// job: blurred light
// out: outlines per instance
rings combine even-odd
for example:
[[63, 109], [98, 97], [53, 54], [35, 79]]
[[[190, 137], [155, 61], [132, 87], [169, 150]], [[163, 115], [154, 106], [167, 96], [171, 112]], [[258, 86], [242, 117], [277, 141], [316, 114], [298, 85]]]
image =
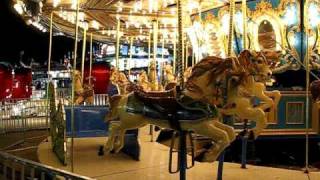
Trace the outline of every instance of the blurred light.
[[297, 20], [297, 15], [296, 6], [294, 5], [290, 5], [292, 6], [288, 6], [285, 12], [284, 16], [283, 20], [284, 18], [284, 23], [289, 26], [295, 24]]
[[25, 6], [23, 2], [22, 1], [18, 1], [16, 2], [18, 3], [14, 4], [14, 8], [18, 14], [22, 15], [24, 12], [24, 8]]
[[314, 3], [311, 3], [308, 10], [309, 16], [309, 24], [313, 27], [317, 27], [319, 25], [320, 21], [319, 7]]
[[53, 7], [56, 7], [60, 4], [61, 0], [53, 0]]
[[93, 20], [91, 22], [91, 27], [95, 29], [99, 29], [100, 25], [97, 21]]

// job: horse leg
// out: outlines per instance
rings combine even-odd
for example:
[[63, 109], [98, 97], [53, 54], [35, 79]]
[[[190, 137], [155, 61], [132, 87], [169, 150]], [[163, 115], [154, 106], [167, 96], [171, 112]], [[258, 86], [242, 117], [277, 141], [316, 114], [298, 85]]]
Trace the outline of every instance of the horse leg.
[[235, 110], [237, 111], [236, 113], [239, 117], [243, 119], [247, 119], [252, 120], [256, 122], [256, 127], [252, 130], [255, 138], [258, 137], [258, 136], [267, 125], [267, 119], [266, 119], [264, 111], [260, 108], [256, 107], [257, 108], [253, 108], [249, 101], [245, 98], [238, 98], [236, 102], [236, 106]]
[[200, 161], [207, 162], [211, 162], [215, 161], [223, 150], [230, 145], [230, 141], [228, 133], [224, 130], [220, 128], [215, 126], [209, 121], [205, 121], [198, 124], [194, 124], [190, 125], [190, 128], [197, 134], [203, 135], [207, 137], [212, 138], [215, 143], [216, 144], [212, 147], [206, 152], [204, 154]]
[[265, 91], [266, 89], [264, 84], [262, 83], [255, 83], [254, 90], [254, 96], [255, 96], [259, 99], [265, 103], [263, 103], [257, 107], [260, 108], [265, 111], [266, 110], [270, 108], [274, 107], [274, 102], [272, 98], [270, 98], [267, 94], [266, 96], [266, 91]]
[[118, 135], [119, 128], [120, 126], [118, 122], [112, 122], [110, 123], [109, 132], [109, 136], [105, 147], [105, 151], [108, 153], [112, 151], [114, 149], [114, 145], [116, 137], [117, 133]]
[[222, 123], [217, 120], [214, 120], [213, 123], [213, 125], [225, 131], [228, 135], [230, 142], [232, 142], [236, 139], [236, 135], [233, 127], [227, 125]]

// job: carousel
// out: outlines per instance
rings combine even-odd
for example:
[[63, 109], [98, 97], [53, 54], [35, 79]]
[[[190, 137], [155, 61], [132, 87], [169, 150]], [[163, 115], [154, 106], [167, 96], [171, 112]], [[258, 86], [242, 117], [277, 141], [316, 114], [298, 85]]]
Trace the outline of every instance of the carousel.
[[[48, 83], [46, 92], [47, 106], [47, 122], [50, 126], [50, 138], [38, 146], [38, 158], [41, 163], [96, 179], [219, 179], [292, 179], [292, 175], [299, 179], [320, 179], [320, 172], [313, 172], [315, 163], [320, 161], [319, 151], [320, 91], [319, 75], [320, 63], [319, 43], [320, 11], [320, 3], [315, 0], [252, 0], [157, 0], [13, 0], [13, 8], [31, 27], [49, 34], [48, 65], [48, 82], [52, 81], [51, 64], [52, 45], [55, 41], [55, 36], [65, 36], [74, 38], [75, 42], [71, 66], [69, 72], [71, 78], [70, 95], [58, 94], [59, 88], [53, 83]], [[247, 165], [248, 157], [254, 151], [261, 155], [260, 159], [273, 159], [273, 149], [282, 148], [272, 144], [287, 143], [290, 150], [295, 149], [302, 158], [303, 170], [292, 170], [251, 165]], [[93, 49], [94, 44], [101, 44], [101, 51], [114, 52], [106, 58], [98, 58]]]

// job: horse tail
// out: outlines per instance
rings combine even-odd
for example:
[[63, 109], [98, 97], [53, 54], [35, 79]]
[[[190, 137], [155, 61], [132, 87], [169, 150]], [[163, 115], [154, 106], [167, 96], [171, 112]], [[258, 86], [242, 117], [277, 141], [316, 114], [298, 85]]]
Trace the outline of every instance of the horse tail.
[[118, 110], [117, 108], [120, 101], [122, 97], [121, 95], [116, 95], [112, 96], [109, 100], [110, 107], [109, 108], [109, 113], [106, 115], [105, 120], [106, 121], [113, 121], [118, 119], [119, 118], [118, 114]]

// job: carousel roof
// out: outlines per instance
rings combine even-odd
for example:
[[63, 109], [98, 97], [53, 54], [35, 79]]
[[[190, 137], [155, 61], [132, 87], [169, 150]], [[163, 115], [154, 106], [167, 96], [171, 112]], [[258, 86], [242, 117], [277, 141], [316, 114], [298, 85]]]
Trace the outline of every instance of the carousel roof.
[[[159, 29], [162, 29], [166, 36], [170, 39], [176, 28], [177, 24], [177, 5], [176, 0], [91, 0], [78, 0], [79, 4], [79, 25], [83, 31], [85, 27], [88, 32], [92, 32], [94, 40], [103, 41], [115, 41], [117, 19], [120, 19], [121, 26], [122, 40], [128, 39], [129, 36], [133, 36], [141, 38], [142, 40], [147, 38], [152, 28], [152, 21], [158, 20], [159, 24]], [[53, 14], [53, 29], [55, 35], [59, 35], [74, 36], [76, 16], [76, 6], [77, 0], [14, 0], [14, 7], [19, 14], [23, 16], [28, 24], [31, 24], [43, 31], [47, 31], [50, 23], [50, 19], [51, 11]], [[190, 15], [203, 11], [226, 5], [229, 3], [229, 0], [182, 0], [182, 2], [184, 13], [188, 15], [184, 17], [184, 24], [188, 24]], [[42, 7], [42, 12], [39, 11], [37, 19], [31, 17], [26, 6], [29, 2], [34, 3], [45, 2]]]

